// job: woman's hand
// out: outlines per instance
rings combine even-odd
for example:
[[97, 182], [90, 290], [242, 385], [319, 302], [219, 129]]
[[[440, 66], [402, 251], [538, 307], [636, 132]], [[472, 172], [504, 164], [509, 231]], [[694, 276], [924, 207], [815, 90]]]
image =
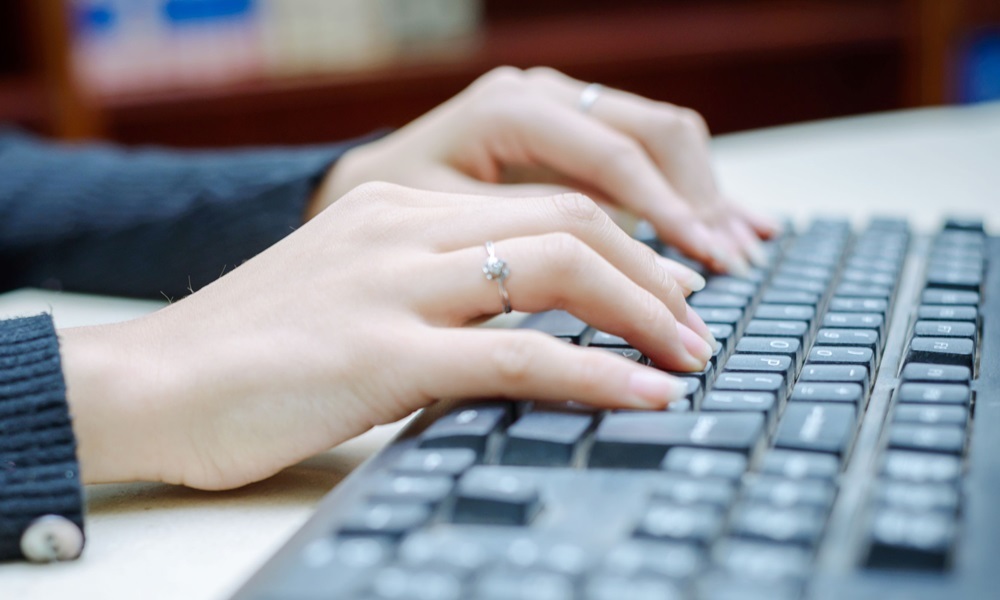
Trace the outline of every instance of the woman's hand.
[[665, 373], [602, 350], [575, 347], [537, 332], [461, 327], [501, 311], [498, 283], [484, 278], [485, 241], [494, 240], [496, 256], [508, 262], [510, 274], [505, 283], [514, 310], [565, 309], [601, 329], [624, 337], [659, 365], [672, 370], [703, 369], [715, 343], [704, 324], [685, 304], [684, 290], [670, 274], [680, 269], [628, 237], [594, 202], [578, 194], [520, 200], [419, 191], [386, 184], [368, 184], [349, 193], [286, 239], [195, 294], [143, 319], [115, 325], [61, 331], [64, 368], [84, 481], [156, 480], [210, 489], [228, 488], [255, 481], [383, 423], [392, 422], [440, 398], [496, 397], [578, 401], [602, 406], [659, 409], [683, 394], [683, 385]]
[[585, 84], [550, 69], [499, 68], [485, 75], [456, 97], [383, 140], [354, 149], [340, 160], [310, 210], [314, 214], [354, 187], [368, 181], [385, 181], [431, 190], [510, 196], [549, 194], [572, 190], [582, 191], [593, 198], [618, 205], [650, 221], [661, 238], [718, 271], [745, 272], [748, 260], [756, 263], [765, 260], [758, 239], [775, 233], [776, 225], [745, 210], [724, 198], [716, 185], [711, 168], [708, 129], [695, 111], [605, 88], [585, 113], [578, 104]]

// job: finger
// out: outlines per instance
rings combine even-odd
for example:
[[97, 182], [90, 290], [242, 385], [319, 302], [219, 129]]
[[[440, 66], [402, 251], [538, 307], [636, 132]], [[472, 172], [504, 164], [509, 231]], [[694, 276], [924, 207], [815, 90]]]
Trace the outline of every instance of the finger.
[[508, 110], [493, 124], [504, 131], [501, 135], [511, 140], [521, 154], [527, 155], [535, 162], [546, 165], [599, 190], [603, 194], [649, 220], [663, 239], [671, 242], [693, 257], [704, 262], [713, 262], [712, 237], [708, 230], [661, 174], [646, 152], [635, 140], [601, 122], [539, 94], [525, 99], [531, 103], [522, 110]]
[[[598, 329], [623, 337], [657, 363], [679, 370], [699, 370], [710, 359], [713, 349], [705, 339], [684, 323], [698, 316], [692, 311], [682, 311], [681, 324], [675, 313], [649, 290], [638, 285], [583, 242], [565, 232], [500, 240], [494, 243], [496, 257], [506, 262], [510, 274], [502, 281], [513, 309], [526, 312], [538, 312], [557, 308], [566, 310]], [[424, 315], [434, 315], [439, 323], [450, 325], [463, 324], [484, 315], [500, 313], [503, 305], [498, 282], [486, 280], [483, 269], [487, 251], [479, 245], [440, 255], [434, 262], [432, 280], [439, 283], [421, 301]], [[678, 287], [673, 286], [673, 300], [686, 307]]]
[[727, 200], [728, 208], [729, 211], [740, 216], [753, 230], [759, 236], [766, 239], [773, 238], [781, 233], [782, 229], [782, 224], [770, 217], [765, 216], [745, 208], [732, 200]]
[[[571, 345], [541, 333], [527, 330], [442, 329], [427, 333], [434, 342], [434, 351], [423, 354], [417, 376], [421, 389], [430, 398], [449, 398], [499, 396], [510, 398], [555, 401], [571, 400], [603, 407], [661, 409], [670, 402], [684, 397], [685, 387], [679, 380], [651, 367], [647, 367], [600, 349], [586, 349]], [[447, 364], [448, 377], [440, 377], [440, 367]]]
[[755, 267], [763, 267], [767, 266], [767, 255], [759, 238], [751, 229], [748, 224], [737, 216], [733, 216], [729, 221], [729, 229], [733, 238], [744, 254]]

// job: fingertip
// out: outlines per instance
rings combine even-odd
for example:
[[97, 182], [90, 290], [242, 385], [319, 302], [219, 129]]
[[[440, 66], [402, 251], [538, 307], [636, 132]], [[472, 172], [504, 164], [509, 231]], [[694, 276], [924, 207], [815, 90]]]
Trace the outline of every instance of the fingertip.
[[690, 355], [695, 370], [703, 368], [714, 352], [714, 347], [701, 335], [682, 323], [678, 323], [677, 328], [679, 336], [684, 347]]
[[687, 387], [680, 379], [651, 368], [642, 368], [631, 375], [629, 381], [629, 394], [632, 405], [638, 408], [657, 409], [663, 409], [672, 402], [685, 397]]
[[676, 261], [660, 256], [659, 255], [658, 261], [666, 272], [673, 277], [676, 282], [690, 292], [694, 292], [702, 290], [706, 285], [706, 280], [696, 271]]

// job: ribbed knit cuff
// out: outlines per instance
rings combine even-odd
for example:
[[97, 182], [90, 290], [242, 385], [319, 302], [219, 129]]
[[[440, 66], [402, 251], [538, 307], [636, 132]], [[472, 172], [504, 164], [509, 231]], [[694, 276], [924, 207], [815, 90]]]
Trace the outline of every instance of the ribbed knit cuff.
[[83, 498], [73, 432], [66, 400], [66, 390], [61, 368], [58, 340], [50, 315], [44, 315], [0, 321], [0, 560], [23, 559], [19, 546], [22, 533], [34, 519], [44, 515], [60, 515], [72, 521], [83, 530]]

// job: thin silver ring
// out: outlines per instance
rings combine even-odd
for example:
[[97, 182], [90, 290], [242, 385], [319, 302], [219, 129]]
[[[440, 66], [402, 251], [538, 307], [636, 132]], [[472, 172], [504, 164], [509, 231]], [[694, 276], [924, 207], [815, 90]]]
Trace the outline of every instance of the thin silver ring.
[[486, 241], [485, 246], [488, 256], [482, 268], [484, 275], [487, 280], [497, 282], [499, 291], [503, 306], [503, 312], [509, 314], [512, 310], [508, 293], [504, 283], [510, 274], [510, 269], [505, 261], [496, 256], [494, 244], [492, 241]]
[[604, 86], [598, 83], [590, 83], [582, 90], [578, 100], [578, 107], [581, 112], [588, 113], [593, 106], [597, 101], [604, 90]]

